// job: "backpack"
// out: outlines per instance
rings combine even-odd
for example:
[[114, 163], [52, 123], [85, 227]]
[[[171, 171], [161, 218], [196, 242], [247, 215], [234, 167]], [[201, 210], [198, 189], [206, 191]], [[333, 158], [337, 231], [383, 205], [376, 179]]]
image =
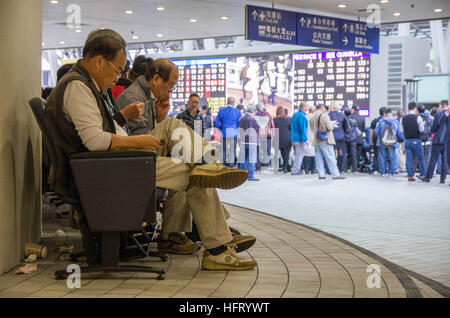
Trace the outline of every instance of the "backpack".
[[318, 125], [317, 134], [316, 134], [318, 139], [322, 141], [324, 141], [328, 140], [328, 131], [327, 131], [324, 133], [323, 134], [320, 130], [320, 119], [322, 114], [320, 114], [319, 117], [318, 121]]
[[382, 146], [387, 147], [391, 147], [395, 145], [397, 140], [396, 137], [393, 127], [389, 124], [387, 122], [383, 132], [381, 136], [380, 142]]
[[422, 117], [422, 118], [424, 122], [424, 131], [420, 133], [420, 138], [422, 142], [427, 142], [431, 136], [431, 132], [432, 122], [431, 118], [428, 116], [424, 117]]

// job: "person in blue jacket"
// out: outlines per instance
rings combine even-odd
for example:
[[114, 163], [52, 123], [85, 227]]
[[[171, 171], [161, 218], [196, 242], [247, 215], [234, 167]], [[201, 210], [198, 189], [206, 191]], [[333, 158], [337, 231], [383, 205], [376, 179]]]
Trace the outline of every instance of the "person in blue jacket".
[[236, 146], [237, 140], [238, 126], [239, 120], [242, 116], [240, 111], [234, 107], [235, 100], [232, 96], [227, 99], [227, 106], [220, 109], [218, 114], [214, 122], [214, 124], [217, 128], [221, 130], [222, 136], [222, 147], [223, 151], [222, 156], [224, 165], [229, 167], [233, 167], [235, 162], [236, 156]]
[[[390, 108], [386, 108], [384, 112], [385, 117], [381, 118], [378, 123], [375, 129], [375, 134], [378, 138], [377, 139], [377, 145], [379, 148], [379, 171], [381, 176], [385, 175], [388, 172], [390, 176], [394, 175], [397, 165], [398, 164], [394, 161], [398, 159], [395, 153], [399, 145], [398, 138], [403, 139], [402, 133], [399, 128], [400, 126], [399, 121], [392, 117], [392, 111]], [[395, 143], [391, 146], [384, 145], [382, 141], [384, 132], [388, 125], [391, 125], [394, 135]], [[387, 171], [386, 167], [386, 163], [389, 163], [389, 171]]]
[[291, 121], [291, 139], [294, 150], [294, 160], [291, 175], [300, 175], [302, 174], [300, 170], [302, 161], [305, 154], [305, 147], [308, 142], [307, 136], [308, 128], [308, 121], [306, 117], [306, 111], [308, 110], [308, 106], [305, 102], [301, 102], [299, 111], [294, 114]]

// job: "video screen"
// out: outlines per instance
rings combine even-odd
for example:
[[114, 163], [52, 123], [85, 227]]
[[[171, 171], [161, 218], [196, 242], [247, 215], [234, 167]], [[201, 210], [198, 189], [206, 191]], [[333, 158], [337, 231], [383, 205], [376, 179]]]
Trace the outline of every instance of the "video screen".
[[320, 104], [329, 105], [331, 101], [336, 100], [342, 107], [347, 106], [351, 107], [355, 104], [360, 107], [360, 116], [370, 116], [369, 110], [370, 94], [370, 54], [366, 53], [349, 51], [329, 51], [324, 52], [298, 53], [294, 54], [294, 105], [299, 106], [300, 102], [304, 102], [315, 105]]
[[292, 54], [288, 53], [284, 54], [279, 54], [248, 56], [229, 57], [227, 65], [227, 95], [235, 98], [236, 104], [241, 104], [245, 107], [261, 103], [264, 107], [271, 115], [275, 116], [277, 106], [282, 106], [289, 110], [289, 114], [292, 115], [292, 85], [293, 77]]
[[177, 67], [179, 72], [179, 79], [176, 87], [172, 92], [172, 103], [176, 106], [184, 106], [187, 102], [191, 93], [197, 93], [201, 99], [205, 98], [212, 112], [217, 112], [222, 107], [226, 106], [226, 68], [227, 58], [213, 58], [209, 59], [176, 60], [172, 61]]

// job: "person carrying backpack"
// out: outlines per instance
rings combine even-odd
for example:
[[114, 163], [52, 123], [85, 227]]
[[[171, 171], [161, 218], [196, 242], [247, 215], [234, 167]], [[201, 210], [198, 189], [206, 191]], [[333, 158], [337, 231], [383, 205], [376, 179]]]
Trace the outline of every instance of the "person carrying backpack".
[[[377, 145], [379, 148], [379, 171], [381, 176], [383, 176], [388, 172], [390, 176], [394, 175], [396, 168], [398, 164], [394, 161], [398, 160], [396, 153], [398, 146], [399, 146], [398, 139], [404, 139], [399, 129], [399, 122], [392, 117], [392, 110], [389, 108], [385, 108], [385, 116], [378, 123], [375, 130], [375, 134], [378, 138], [377, 139]], [[385, 168], [387, 162], [389, 165], [389, 170]]]

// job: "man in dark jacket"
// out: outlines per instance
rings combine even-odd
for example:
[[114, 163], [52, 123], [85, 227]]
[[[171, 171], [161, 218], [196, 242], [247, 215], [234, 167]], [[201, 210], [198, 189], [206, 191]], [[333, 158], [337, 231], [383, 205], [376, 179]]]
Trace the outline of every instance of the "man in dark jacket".
[[374, 133], [376, 127], [378, 122], [382, 117], [383, 119], [385, 107], [381, 107], [379, 110], [380, 117], [373, 119], [370, 126], [370, 139], [371, 147], [373, 148], [374, 152], [374, 156], [373, 160], [372, 171], [374, 174], [378, 173], [379, 166], [378, 159], [378, 147], [376, 146], [377, 142], [377, 137]]
[[201, 108], [200, 112], [203, 119], [203, 121], [205, 129], [203, 133], [203, 138], [209, 141], [211, 141], [211, 137], [213, 133], [211, 130], [212, 130], [213, 126], [212, 115], [211, 117], [210, 109], [207, 105], [203, 105]]
[[432, 142], [431, 155], [430, 161], [427, 169], [425, 177], [420, 177], [418, 178], [425, 182], [430, 182], [433, 176], [434, 170], [440, 155], [442, 159], [441, 172], [440, 179], [440, 183], [445, 183], [447, 172], [447, 166], [445, 160], [447, 158], [446, 149], [446, 145], [448, 142], [447, 123], [449, 116], [449, 111], [448, 106], [441, 102], [440, 109], [441, 107], [441, 111], [437, 113], [433, 120], [433, 124], [431, 130], [434, 135]]
[[344, 110], [345, 117], [344, 124], [345, 139], [344, 156], [344, 166], [343, 171], [347, 170], [348, 173], [350, 173], [350, 166], [347, 158], [347, 154], [350, 154], [351, 160], [351, 172], [356, 174], [357, 170], [358, 161], [357, 154], [357, 143], [361, 135], [360, 131], [358, 135], [358, 124], [355, 118], [351, 117], [352, 111], [349, 107], [345, 107]]
[[363, 145], [363, 135], [362, 133], [365, 132], [365, 118], [359, 114], [359, 106], [353, 104], [352, 109], [352, 114], [349, 116], [355, 119], [357, 123], [357, 127], [361, 133], [359, 136], [357, 140], [357, 158], [358, 162], [357, 163], [358, 169], [360, 168], [360, 164], [359, 160], [361, 156], [361, 153]]
[[195, 131], [198, 135], [203, 136], [205, 129], [205, 124], [199, 110], [199, 106], [200, 98], [198, 94], [192, 93], [189, 97], [187, 109], [183, 112], [180, 113], [175, 117], [185, 122], [188, 127]]
[[424, 177], [426, 173], [426, 167], [424, 157], [424, 153], [420, 136], [424, 130], [424, 126], [422, 118], [418, 116], [417, 105], [414, 101], [408, 104], [408, 113], [401, 119], [401, 123], [400, 128], [403, 134], [405, 139], [406, 165], [408, 176], [408, 181], [415, 181], [414, 176], [414, 171], [412, 163], [414, 156], [418, 161], [420, 169], [420, 176]]
[[259, 136], [258, 137], [259, 130], [259, 126], [254, 117], [257, 110], [253, 107], [249, 107], [245, 115], [239, 119], [239, 138], [241, 143], [240, 148], [239, 161], [240, 169], [246, 169], [246, 166], [248, 166], [248, 181], [259, 181], [259, 179], [254, 178], [255, 164], [257, 160], [257, 148]]

